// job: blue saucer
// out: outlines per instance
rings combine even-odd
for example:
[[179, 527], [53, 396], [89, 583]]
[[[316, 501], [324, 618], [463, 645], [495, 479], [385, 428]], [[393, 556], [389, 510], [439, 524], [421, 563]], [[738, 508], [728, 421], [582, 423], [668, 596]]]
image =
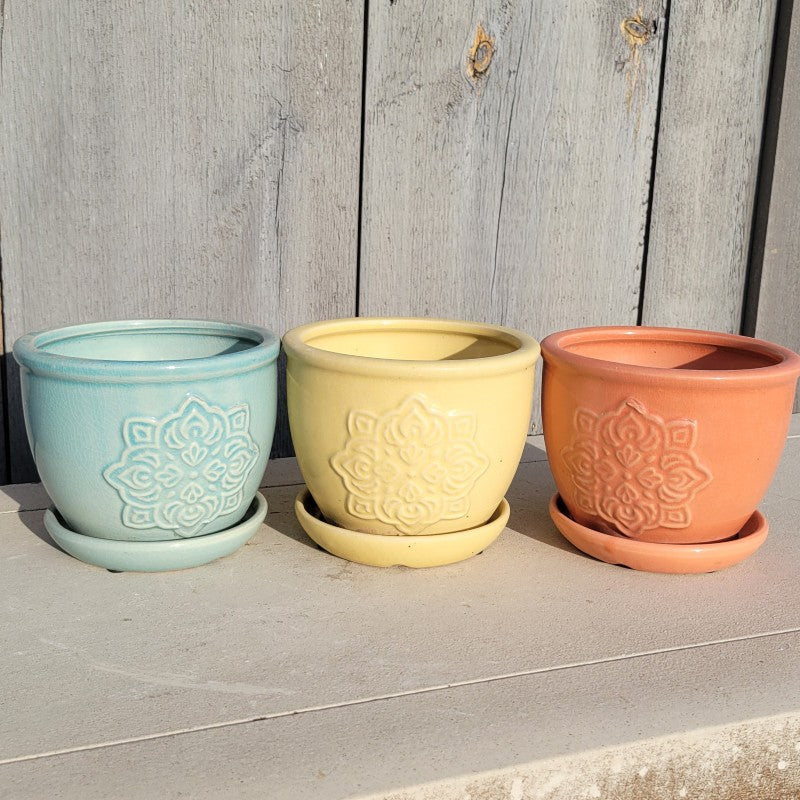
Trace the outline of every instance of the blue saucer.
[[99, 538], [77, 533], [67, 528], [55, 509], [48, 509], [44, 516], [44, 524], [53, 541], [66, 552], [84, 562], [115, 571], [155, 572], [196, 567], [233, 553], [254, 535], [265, 518], [267, 511], [267, 501], [258, 492], [243, 519], [236, 525], [223, 531], [191, 538], [162, 541], [123, 541]]

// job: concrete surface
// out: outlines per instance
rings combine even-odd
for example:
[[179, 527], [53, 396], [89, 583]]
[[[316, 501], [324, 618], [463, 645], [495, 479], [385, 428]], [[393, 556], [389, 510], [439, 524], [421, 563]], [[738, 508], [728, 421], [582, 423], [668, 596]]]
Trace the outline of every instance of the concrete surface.
[[800, 782], [800, 417], [795, 417], [779, 471], [761, 508], [771, 523], [770, 537], [751, 559], [724, 572], [693, 576], [650, 575], [596, 562], [573, 549], [557, 534], [545, 510], [553, 486], [539, 437], [532, 437], [512, 489], [510, 526], [486, 552], [462, 564], [430, 570], [374, 569], [341, 561], [317, 549], [300, 530], [291, 511], [300, 478], [291, 459], [270, 464], [264, 490], [271, 507], [266, 523], [251, 543], [230, 557], [194, 570], [160, 574], [115, 574], [79, 563], [52, 545], [41, 523], [47, 499], [38, 485], [7, 486], [0, 498], [0, 798], [330, 798], [574, 800], [578, 798], [798, 798]]

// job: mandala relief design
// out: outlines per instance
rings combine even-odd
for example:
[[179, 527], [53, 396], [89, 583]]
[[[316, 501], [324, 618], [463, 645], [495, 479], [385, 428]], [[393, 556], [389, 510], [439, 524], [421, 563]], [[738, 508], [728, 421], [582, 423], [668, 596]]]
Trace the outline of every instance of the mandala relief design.
[[579, 408], [575, 414], [574, 425], [575, 431], [571, 444], [562, 450], [562, 454], [575, 485], [577, 505], [588, 514], [601, 517], [623, 534], [634, 535], [657, 527], [686, 528], [691, 522], [690, 501], [713, 479], [710, 471], [699, 462], [694, 450], [696, 435], [696, 421], [683, 419], [668, 422], [648, 412], [644, 405], [635, 399], [628, 399], [615, 410], [601, 413]]
[[160, 419], [133, 417], [124, 421], [122, 434], [125, 447], [118, 461], [103, 471], [104, 478], [118, 493], [123, 502], [122, 521], [128, 527], [136, 529], [161, 528], [182, 537], [191, 537], [213, 520], [236, 509], [242, 501], [244, 484], [259, 455], [259, 449], [249, 433], [250, 408], [245, 404], [236, 405], [226, 410], [190, 395], [177, 411]]
[[469, 511], [468, 495], [477, 480], [489, 467], [489, 459], [475, 444], [476, 421], [474, 413], [442, 412], [427, 405], [425, 396], [410, 396], [397, 408], [379, 416], [367, 411], [351, 411], [347, 423], [349, 437], [345, 448], [332, 457], [331, 464], [344, 483], [347, 492], [346, 507], [350, 514], [363, 520], [378, 520], [394, 527], [402, 534], [417, 534], [436, 522], [464, 517]]

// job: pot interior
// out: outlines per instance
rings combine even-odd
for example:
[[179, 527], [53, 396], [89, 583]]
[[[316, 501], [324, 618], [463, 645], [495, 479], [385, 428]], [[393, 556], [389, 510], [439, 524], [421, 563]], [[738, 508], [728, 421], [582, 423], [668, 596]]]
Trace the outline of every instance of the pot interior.
[[519, 349], [519, 345], [502, 339], [488, 337], [464, 331], [396, 329], [365, 329], [354, 331], [321, 332], [307, 339], [306, 343], [311, 346], [329, 352], [345, 355], [394, 360], [433, 361], [478, 359], [511, 353]]
[[780, 357], [760, 350], [724, 346], [711, 343], [670, 340], [655, 340], [651, 338], [622, 337], [617, 339], [562, 343], [564, 349], [577, 355], [625, 365], [684, 370], [742, 370], [773, 366], [782, 362]]
[[227, 334], [222, 331], [195, 329], [162, 329], [154, 328], [141, 330], [135, 329], [125, 329], [97, 332], [86, 332], [37, 342], [39, 349], [45, 352], [76, 358], [132, 362], [145, 361], [157, 362], [190, 360], [243, 351], [256, 346], [260, 342], [233, 333]]

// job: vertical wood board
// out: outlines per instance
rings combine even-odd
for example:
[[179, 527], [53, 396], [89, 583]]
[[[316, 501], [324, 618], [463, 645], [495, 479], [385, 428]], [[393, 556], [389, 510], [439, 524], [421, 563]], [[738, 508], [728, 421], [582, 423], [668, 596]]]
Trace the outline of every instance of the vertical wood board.
[[[398, 0], [370, 4], [368, 39], [360, 299], [361, 313], [459, 317], [505, 324], [541, 337], [557, 329], [588, 324], [635, 323], [637, 316], [663, 33], [662, 3], [646, 3], [640, 22], [635, 20], [636, 5], [622, 2], [488, 2], [471, 7], [454, 1]], [[624, 21], [639, 36], [634, 41], [620, 29]]]
[[[7, 343], [29, 330], [82, 321], [118, 317], [206, 317], [258, 322], [279, 332], [308, 320], [355, 313], [363, 10], [358, 2], [285, 4], [272, 0], [201, 3], [139, 3], [132, 0], [66, 2], [6, 2], [2, 52], [2, 163], [0, 181], [4, 299]], [[24, 439], [16, 369], [9, 369], [9, 407], [15, 482], [33, 477]], [[277, 450], [287, 450], [289, 430], [278, 430]]]
[[[6, 411], [7, 395], [5, 389], [5, 369], [3, 363], [0, 367], [0, 484], [4, 484], [8, 482], [8, 448], [6, 427], [4, 423]], [[8, 357], [4, 353], [4, 341], [2, 324], [0, 326], [0, 357], [4, 360]], [[2, 252], [0, 249], [0, 288], [2, 285]], [[2, 316], [3, 311], [2, 304], [2, 298], [0, 295], [0, 319]], [[2, 228], [0, 228], [0, 246], [2, 242]], [[2, 34], [2, 21], [0, 18], [0, 35]], [[2, 16], [2, 8], [0, 5], [0, 17]]]
[[771, 50], [776, 0], [673, 0], [670, 6], [669, 27], [657, 151], [642, 322], [649, 325], [669, 325], [740, 332]]
[[[759, 285], [752, 288], [757, 299], [754, 335], [782, 344], [800, 352], [800, 7], [789, 2], [781, 5], [775, 49], [780, 51], [781, 86], [782, 96], [774, 99], [780, 101], [771, 105], [772, 117], [767, 124], [776, 128], [769, 144], [775, 148], [769, 159], [769, 175], [761, 182], [765, 190], [768, 183], [769, 191], [759, 209], [763, 216], [764, 237], [759, 236], [754, 249], [754, 257], [757, 261], [752, 274], [759, 279]], [[800, 397], [795, 400], [795, 411], [800, 410]]]

